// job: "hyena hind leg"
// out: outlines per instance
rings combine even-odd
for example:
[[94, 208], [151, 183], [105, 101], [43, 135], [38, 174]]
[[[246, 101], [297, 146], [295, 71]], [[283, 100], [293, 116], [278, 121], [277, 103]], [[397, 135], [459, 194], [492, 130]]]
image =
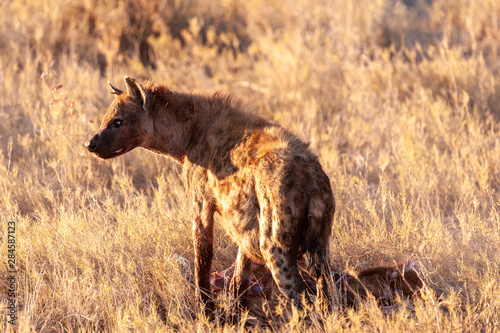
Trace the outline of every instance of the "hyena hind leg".
[[274, 281], [281, 293], [285, 296], [288, 301], [291, 301], [294, 310], [302, 310], [302, 295], [308, 295], [305, 292], [305, 285], [298, 270], [297, 257], [294, 253], [285, 253], [282, 248], [275, 245], [271, 245], [269, 241], [261, 245], [261, 253], [263, 254], [267, 266], [271, 272]]
[[251, 267], [252, 261], [242, 251], [240, 247], [238, 253], [236, 260], [235, 270], [234, 271], [233, 278], [231, 279], [230, 290], [231, 295], [237, 303], [237, 306], [248, 307], [246, 294], [249, 287], [249, 283], [251, 271]]

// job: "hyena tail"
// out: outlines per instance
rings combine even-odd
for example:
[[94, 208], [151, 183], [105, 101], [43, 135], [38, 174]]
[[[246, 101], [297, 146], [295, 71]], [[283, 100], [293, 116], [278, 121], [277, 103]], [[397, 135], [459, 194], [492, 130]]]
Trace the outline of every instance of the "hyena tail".
[[308, 222], [305, 232], [305, 250], [310, 254], [312, 273], [316, 280], [317, 298], [317, 305], [329, 312], [332, 308], [332, 295], [329, 290], [329, 285], [331, 282], [331, 274], [329, 252], [329, 241], [333, 220], [333, 215], [334, 207], [333, 200], [329, 202], [318, 196], [311, 197], [309, 205]]
[[308, 221], [305, 233], [305, 250], [313, 254], [319, 250], [324, 250], [325, 247], [328, 247], [328, 242], [330, 237], [333, 220], [334, 207], [334, 203], [325, 202], [322, 197], [316, 196], [311, 198], [309, 204]]

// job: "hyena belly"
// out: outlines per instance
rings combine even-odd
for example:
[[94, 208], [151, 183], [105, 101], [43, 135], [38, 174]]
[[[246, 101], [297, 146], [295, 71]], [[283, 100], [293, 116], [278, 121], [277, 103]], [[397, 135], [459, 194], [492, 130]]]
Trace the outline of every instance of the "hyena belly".
[[260, 208], [255, 189], [255, 180], [250, 172], [241, 172], [221, 182], [218, 199], [223, 227], [244, 254], [253, 260], [262, 262], [264, 260], [260, 252], [259, 243], [260, 236], [259, 227], [259, 220]]

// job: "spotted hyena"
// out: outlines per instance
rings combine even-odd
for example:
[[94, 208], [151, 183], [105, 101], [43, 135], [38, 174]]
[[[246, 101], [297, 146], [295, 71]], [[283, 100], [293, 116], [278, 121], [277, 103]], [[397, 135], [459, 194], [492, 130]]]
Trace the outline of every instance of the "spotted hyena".
[[301, 309], [301, 296], [305, 289], [296, 261], [306, 253], [311, 256], [319, 286], [319, 300], [328, 299], [327, 281], [329, 276], [328, 262], [329, 241], [334, 213], [334, 199], [329, 179], [322, 169], [317, 157], [305, 143], [288, 131], [251, 113], [244, 112], [241, 106], [229, 97], [217, 93], [211, 96], [175, 92], [164, 85], [142, 84], [133, 78], [125, 77], [127, 91], [123, 92], [111, 85], [115, 98], [105, 114], [99, 132], [85, 145], [91, 153], [102, 159], [114, 158], [138, 147], [169, 156], [182, 165], [184, 185], [190, 200], [194, 201], [195, 217], [193, 227], [195, 258], [195, 278], [198, 296], [211, 308], [210, 275], [213, 252], [214, 213], [220, 213], [222, 226], [239, 246], [234, 277], [231, 285], [235, 296], [241, 296], [240, 301], [245, 304], [244, 292], [248, 287], [252, 260], [266, 263], [278, 288], [292, 303], [295, 309]]

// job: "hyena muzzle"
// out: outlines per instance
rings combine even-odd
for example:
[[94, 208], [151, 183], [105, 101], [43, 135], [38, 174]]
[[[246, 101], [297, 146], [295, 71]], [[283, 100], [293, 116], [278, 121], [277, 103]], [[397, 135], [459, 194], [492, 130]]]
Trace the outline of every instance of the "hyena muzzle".
[[223, 227], [239, 247], [234, 277], [231, 284], [233, 293], [244, 304], [244, 292], [249, 286], [251, 260], [266, 262], [281, 293], [292, 302], [294, 309], [300, 309], [302, 294], [310, 301], [296, 261], [305, 254], [309, 255], [318, 285], [318, 302], [327, 307], [331, 304], [328, 283], [330, 279], [329, 258], [329, 244], [335, 207], [333, 195], [329, 179], [322, 169], [317, 158], [308, 145], [286, 130], [251, 113], [242, 111], [241, 105], [220, 94], [208, 96], [175, 92], [163, 85], [143, 84], [126, 76], [126, 93], [110, 85], [115, 98], [104, 116], [98, 133], [85, 144], [88, 150], [97, 157], [107, 159], [119, 156], [137, 147], [141, 147], [171, 157], [182, 165], [184, 185], [190, 200], [194, 203], [195, 217], [193, 225], [195, 256], [195, 277], [198, 294], [210, 310], [213, 306], [210, 290], [210, 272], [213, 254], [213, 237], [214, 213], [219, 213]]

